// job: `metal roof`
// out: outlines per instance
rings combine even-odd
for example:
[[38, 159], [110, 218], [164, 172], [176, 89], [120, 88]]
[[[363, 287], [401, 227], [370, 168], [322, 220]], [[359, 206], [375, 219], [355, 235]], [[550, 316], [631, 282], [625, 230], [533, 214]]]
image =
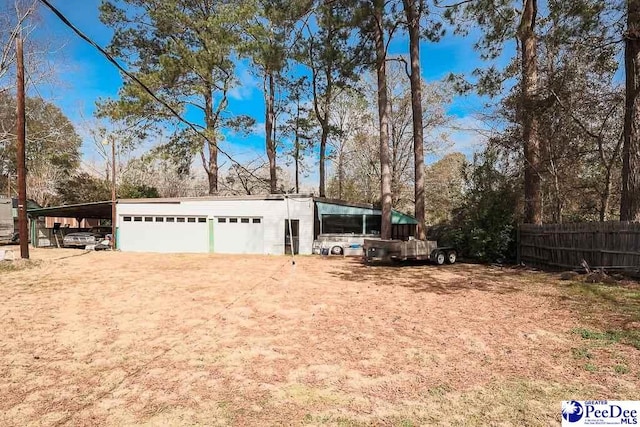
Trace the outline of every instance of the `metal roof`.
[[112, 201], [103, 201], [101, 202], [94, 202], [79, 204], [50, 207], [30, 209], [28, 209], [28, 213], [30, 216], [79, 218], [104, 219], [111, 219], [112, 209]]
[[267, 195], [253, 195], [231, 196], [211, 196], [189, 197], [161, 198], [126, 199], [118, 199], [118, 203], [128, 204], [147, 203], [163, 203], [172, 204], [184, 202], [211, 201], [226, 200], [226, 201], [231, 200], [285, 200], [285, 198], [313, 198], [313, 195], [307, 194], [269, 194]]
[[[313, 198], [318, 208], [318, 215], [327, 214], [358, 214], [381, 215], [380, 208], [371, 204], [347, 202], [340, 200], [316, 197], [308, 194], [271, 194], [265, 195], [223, 196], [186, 197], [168, 198], [120, 199], [116, 203], [129, 204], [143, 203], [148, 204], [178, 204], [184, 202], [227, 200], [284, 200], [288, 198]], [[110, 219], [112, 201], [102, 201], [52, 207], [38, 208], [28, 208], [28, 213], [32, 216], [63, 217], [78, 218]], [[392, 224], [417, 224], [417, 220], [411, 216], [392, 209]]]

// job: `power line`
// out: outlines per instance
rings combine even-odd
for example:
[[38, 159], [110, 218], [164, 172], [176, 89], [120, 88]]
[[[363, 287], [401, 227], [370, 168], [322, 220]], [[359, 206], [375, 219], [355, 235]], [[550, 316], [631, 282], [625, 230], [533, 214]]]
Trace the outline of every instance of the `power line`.
[[[116, 59], [103, 48], [86, 35], [72, 23], [55, 7], [47, 0], [38, 0], [42, 3], [52, 12], [70, 29], [77, 35], [96, 49], [113, 65], [123, 74], [128, 78], [140, 86], [145, 92], [166, 109], [181, 122], [187, 126], [199, 136], [209, 143], [211, 143], [207, 136], [200, 131], [194, 124], [185, 119], [172, 107], [159, 97], [144, 83], [133, 74], [120, 65]], [[223, 154], [226, 157], [233, 163], [244, 170], [252, 176], [258, 178], [224, 150], [215, 144], [219, 153]]]

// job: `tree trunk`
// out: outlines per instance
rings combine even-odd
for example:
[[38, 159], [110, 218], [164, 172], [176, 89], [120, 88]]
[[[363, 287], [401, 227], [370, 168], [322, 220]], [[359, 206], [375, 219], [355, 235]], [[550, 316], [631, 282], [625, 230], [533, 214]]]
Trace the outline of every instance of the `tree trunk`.
[[330, 129], [330, 125], [329, 121], [332, 98], [332, 77], [330, 71], [326, 71], [326, 76], [327, 82], [324, 101], [323, 103], [324, 109], [322, 118], [320, 120], [321, 125], [320, 158], [319, 172], [320, 178], [320, 187], [319, 189], [320, 197], [325, 197], [326, 193], [326, 150]]
[[266, 150], [269, 163], [270, 181], [270, 193], [273, 194], [277, 193], [276, 155], [276, 149], [273, 134], [275, 123], [275, 86], [273, 73], [267, 70], [265, 77], [265, 99], [266, 115], [265, 126]]
[[299, 195], [299, 172], [300, 150], [300, 97], [298, 94], [297, 99], [295, 129], [294, 152], [295, 176], [295, 192]]
[[388, 94], [386, 72], [386, 50], [383, 21], [384, 16], [384, 0], [373, 0], [375, 25], [374, 26], [374, 37], [376, 56], [376, 66], [378, 90], [377, 95], [378, 100], [379, 122], [380, 155], [381, 177], [381, 203], [382, 207], [381, 236], [382, 239], [390, 239], [392, 234], [391, 231], [391, 213], [392, 205], [391, 182], [390, 164], [389, 155], [389, 111]]
[[538, 87], [537, 40], [535, 32], [537, 13], [537, 0], [524, 0], [523, 9], [518, 36], [520, 40], [522, 50], [521, 77], [521, 102], [519, 114], [523, 130], [524, 155], [525, 159], [524, 172], [524, 188], [525, 206], [524, 215], [525, 223], [542, 224], [541, 184], [539, 175], [540, 167], [540, 149], [539, 128], [536, 107], [536, 99]]
[[625, 58], [626, 90], [624, 128], [624, 138], [622, 152], [623, 165], [622, 170], [622, 187], [620, 211], [620, 221], [640, 221], [640, 215], [640, 0], [627, 0], [627, 31], [625, 35]]
[[209, 195], [216, 195], [218, 192], [218, 152], [217, 141], [215, 138], [215, 125], [213, 115], [213, 105], [212, 88], [211, 88], [204, 94], [205, 100], [205, 116], [207, 140], [206, 142], [209, 153], [209, 158], [207, 162], [203, 153], [203, 165], [208, 177], [209, 189]]
[[343, 165], [344, 157], [343, 148], [344, 146], [342, 144], [338, 159], [338, 199], [343, 200], [343, 193], [344, 173], [344, 163]]
[[403, 0], [404, 9], [408, 24], [409, 40], [409, 49], [411, 66], [410, 85], [411, 83], [413, 131], [414, 165], [414, 184], [415, 216], [418, 223], [416, 230], [416, 238], [422, 240], [426, 239], [425, 225], [426, 221], [425, 214], [424, 174], [425, 176], [424, 155], [423, 119], [420, 59], [420, 24], [421, 12], [416, 1], [412, 0]]
[[392, 207], [397, 205], [397, 199], [399, 192], [399, 168], [398, 153], [400, 141], [396, 136], [395, 122], [391, 119], [394, 117], [393, 102], [389, 99], [389, 113], [388, 115], [390, 119], [389, 127], [390, 149], [390, 163], [389, 165], [390, 169], [391, 183], [390, 185], [392, 198], [391, 203]]
[[555, 223], [562, 224], [563, 220], [562, 218], [563, 212], [563, 201], [560, 189], [560, 184], [558, 175], [556, 170], [554, 168], [554, 188], [555, 208], [555, 212], [553, 213], [554, 221]]
[[606, 174], [605, 183], [605, 189], [601, 197], [601, 204], [600, 208], [599, 217], [600, 222], [604, 222], [606, 220], [606, 216], [609, 209], [610, 197], [612, 185], [611, 180], [611, 171], [612, 170], [608, 169]]
[[321, 136], [319, 151], [319, 197], [326, 197], [326, 170], [325, 166], [326, 160], [326, 149], [329, 131], [328, 126], [328, 120], [324, 120], [321, 124], [322, 125]]
[[298, 130], [296, 130], [295, 143], [295, 151], [294, 155], [295, 159], [295, 190], [298, 195], [299, 193], [299, 168], [300, 150], [299, 139]]
[[207, 172], [208, 181], [209, 187], [209, 195], [216, 195], [217, 193], [217, 186], [218, 184], [217, 173], [215, 173]]

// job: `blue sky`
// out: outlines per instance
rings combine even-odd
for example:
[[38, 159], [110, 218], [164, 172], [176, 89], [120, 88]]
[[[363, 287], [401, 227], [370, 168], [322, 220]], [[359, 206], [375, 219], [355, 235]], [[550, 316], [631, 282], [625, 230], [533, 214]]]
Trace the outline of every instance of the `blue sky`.
[[[55, 65], [57, 82], [51, 85], [45, 84], [38, 87], [40, 94], [62, 108], [66, 115], [79, 127], [92, 116], [97, 99], [116, 96], [122, 81], [117, 70], [93, 48], [74, 34], [50, 12], [43, 8], [36, 36], [51, 41], [50, 58]], [[424, 42], [421, 47], [423, 77], [428, 81], [436, 81], [444, 78], [450, 73], [469, 73], [481, 64], [477, 54], [473, 49], [474, 37], [463, 38], [449, 34], [437, 43]], [[112, 32], [100, 22], [98, 16], [99, 0], [58, 0], [53, 2], [73, 23], [100, 45], [107, 46]], [[263, 123], [264, 111], [263, 100], [258, 81], [249, 71], [246, 64], [239, 64], [238, 76], [242, 84], [231, 92], [230, 110], [234, 114], [247, 114], [255, 118], [257, 123]], [[483, 104], [474, 96], [455, 97], [448, 112], [457, 118], [461, 128], [472, 128], [480, 125], [474, 117]], [[249, 137], [228, 135], [227, 148], [240, 157], [250, 158], [264, 153], [264, 137], [257, 132]], [[480, 145], [481, 138], [472, 131], [451, 130], [452, 146], [449, 150], [459, 150], [470, 156]], [[390, 54], [406, 54], [406, 39], [399, 38], [390, 45]], [[94, 154], [91, 145], [87, 141], [83, 147], [85, 158], [91, 159]], [[437, 155], [428, 157], [430, 162], [437, 160]], [[307, 178], [313, 181], [315, 176]]]

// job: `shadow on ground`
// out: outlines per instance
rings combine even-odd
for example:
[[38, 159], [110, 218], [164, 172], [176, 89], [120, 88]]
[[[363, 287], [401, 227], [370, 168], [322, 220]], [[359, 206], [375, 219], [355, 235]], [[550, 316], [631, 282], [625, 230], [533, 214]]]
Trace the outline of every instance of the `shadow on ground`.
[[468, 264], [462, 264], [438, 266], [425, 262], [400, 263], [388, 264], [365, 264], [358, 259], [348, 259], [347, 264], [341, 264], [342, 268], [337, 268], [329, 273], [341, 280], [356, 282], [369, 282], [379, 286], [399, 286], [407, 288], [417, 293], [428, 292], [439, 294], [447, 294], [472, 290], [506, 294], [523, 291], [523, 279], [524, 272], [516, 269]]

